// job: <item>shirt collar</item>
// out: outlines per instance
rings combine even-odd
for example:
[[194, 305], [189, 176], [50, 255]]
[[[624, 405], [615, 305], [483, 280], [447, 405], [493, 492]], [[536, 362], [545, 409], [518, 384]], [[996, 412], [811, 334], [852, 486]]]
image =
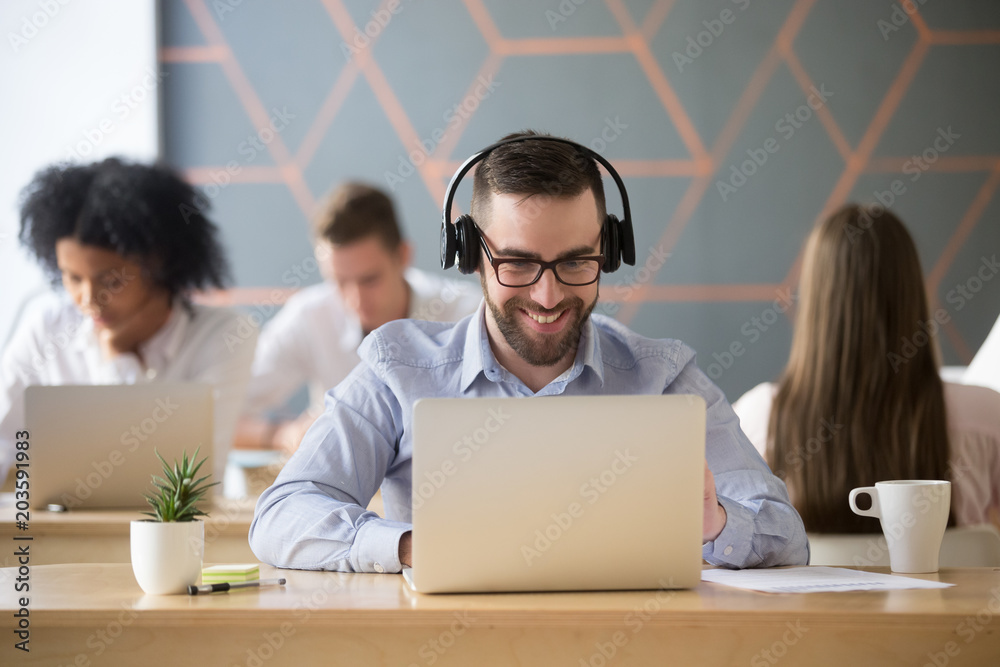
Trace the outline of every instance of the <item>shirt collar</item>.
[[500, 367], [490, 348], [485, 326], [485, 312], [486, 304], [484, 299], [480, 304], [476, 311], [468, 320], [466, 324], [465, 347], [464, 345], [461, 384], [461, 390], [465, 393], [479, 375], [487, 373], [487, 368], [493, 369], [490, 374], [495, 373]]
[[[468, 320], [464, 351], [464, 360], [460, 385], [463, 392], [467, 391], [481, 373], [492, 382], [510, 381], [511, 374], [502, 367], [496, 359], [490, 346], [485, 321], [486, 302], [484, 298], [475, 314]], [[573, 365], [565, 372], [551, 382], [549, 386], [561, 383], [564, 386], [581, 375], [585, 367], [591, 368], [602, 386], [604, 382], [603, 365], [599, 338], [592, 317], [588, 317], [581, 331], [581, 338]]]
[[598, 332], [593, 320], [592, 316], [588, 316], [586, 323], [581, 332], [581, 339], [574, 366], [581, 366], [581, 372], [583, 367], [590, 367], [603, 387], [604, 381], [604, 368]]

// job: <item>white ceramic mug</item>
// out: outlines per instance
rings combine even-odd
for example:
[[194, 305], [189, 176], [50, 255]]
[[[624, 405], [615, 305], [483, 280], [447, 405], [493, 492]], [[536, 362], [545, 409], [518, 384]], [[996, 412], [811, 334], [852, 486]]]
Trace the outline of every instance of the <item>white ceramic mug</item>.
[[[873, 487], [854, 488], [850, 493], [849, 502], [852, 511], [859, 515], [879, 518], [888, 546], [891, 571], [902, 573], [929, 573], [938, 571], [940, 550], [950, 511], [951, 483], [947, 481], [933, 480], [896, 480], [879, 482]], [[857, 495], [868, 493], [873, 501], [869, 510], [860, 509], [856, 502]]]

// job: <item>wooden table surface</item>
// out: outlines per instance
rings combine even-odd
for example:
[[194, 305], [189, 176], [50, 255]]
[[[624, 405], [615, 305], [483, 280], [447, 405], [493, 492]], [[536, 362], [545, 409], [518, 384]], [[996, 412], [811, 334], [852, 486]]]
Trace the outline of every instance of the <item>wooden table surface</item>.
[[30, 654], [15, 650], [12, 631], [18, 610], [17, 568], [0, 569], [0, 616], [6, 619], [1, 664], [124, 664], [287, 665], [332, 664], [357, 665], [610, 665], [614, 664], [799, 665], [998, 665], [1000, 654], [1000, 568], [949, 569], [920, 577], [957, 584], [948, 589], [796, 594], [765, 594], [702, 582], [695, 590], [623, 592], [425, 596], [411, 592], [399, 575], [351, 574], [282, 570], [261, 566], [261, 577], [285, 576], [288, 585], [198, 596], [143, 596], [127, 564], [32, 565], [29, 575]]
[[[27, 530], [19, 530], [15, 521], [15, 509], [12, 502], [0, 502], [0, 544], [12, 544], [14, 536], [32, 535], [33, 565], [72, 563], [130, 563], [130, 521], [147, 518], [140, 510], [72, 510], [58, 513], [31, 508]], [[253, 517], [254, 502], [250, 500], [231, 500], [219, 498], [208, 508], [209, 515], [205, 525], [206, 559], [217, 562], [257, 562], [248, 544], [249, 527]], [[9, 567], [16, 564], [12, 549], [1, 549], [0, 566]]]

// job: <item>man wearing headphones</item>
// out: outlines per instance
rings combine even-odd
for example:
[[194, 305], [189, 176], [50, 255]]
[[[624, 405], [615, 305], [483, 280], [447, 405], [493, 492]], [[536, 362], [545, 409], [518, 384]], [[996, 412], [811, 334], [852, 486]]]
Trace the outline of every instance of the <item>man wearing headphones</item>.
[[[809, 560], [805, 531], [781, 481], [774, 477], [749, 443], [723, 393], [695, 366], [693, 350], [678, 341], [644, 339], [608, 317], [591, 314], [598, 298], [599, 273], [636, 260], [627, 196], [619, 176], [604, 158], [568, 140], [528, 132], [510, 136], [468, 159], [452, 179], [445, 205], [442, 233], [442, 266], [479, 274], [485, 300], [476, 313], [453, 325], [400, 321], [378, 328], [359, 349], [362, 364], [327, 397], [327, 407], [273, 485], [261, 495], [250, 533], [250, 545], [261, 560], [280, 567], [371, 572], [398, 572], [411, 561], [411, 423], [413, 402], [423, 397], [526, 396], [612, 394], [700, 394], [708, 405], [702, 556], [712, 564], [735, 568], [804, 564]], [[476, 164], [471, 213], [450, 224], [450, 207], [459, 180]], [[607, 214], [598, 161], [608, 169], [622, 193], [624, 220]], [[381, 486], [387, 519], [363, 509]]]

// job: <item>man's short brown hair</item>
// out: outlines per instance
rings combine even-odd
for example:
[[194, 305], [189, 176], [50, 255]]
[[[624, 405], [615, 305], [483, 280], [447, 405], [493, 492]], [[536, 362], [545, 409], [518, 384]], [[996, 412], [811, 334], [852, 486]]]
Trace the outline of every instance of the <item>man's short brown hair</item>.
[[[494, 149], [477, 166], [474, 178], [471, 214], [480, 227], [485, 228], [490, 224], [492, 194], [521, 194], [528, 198], [539, 194], [559, 198], [573, 198], [590, 189], [596, 201], [598, 220], [603, 221], [606, 215], [606, 206], [602, 178], [596, 162], [586, 150], [562, 142], [526, 140], [503, 145]], [[524, 137], [547, 137], [531, 129], [505, 136], [501, 141]]]
[[338, 246], [346, 245], [375, 236], [379, 238], [387, 250], [395, 251], [403, 241], [392, 201], [386, 193], [375, 187], [360, 182], [347, 182], [338, 187], [326, 200], [313, 220], [313, 231], [317, 240], [321, 239]]

